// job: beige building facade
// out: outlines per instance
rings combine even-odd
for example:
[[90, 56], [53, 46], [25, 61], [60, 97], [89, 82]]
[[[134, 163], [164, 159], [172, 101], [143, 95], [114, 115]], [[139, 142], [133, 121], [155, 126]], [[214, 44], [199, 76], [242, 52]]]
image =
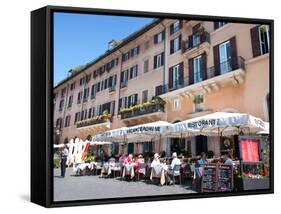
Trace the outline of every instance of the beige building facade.
[[[203, 21], [163, 19], [157, 20], [124, 39], [121, 43], [109, 50], [97, 59], [78, 70], [72, 70], [72, 75], [67, 78], [54, 87], [54, 124], [57, 142], [61, 143], [76, 136], [83, 139], [107, 130], [161, 120], [174, 123], [213, 112], [219, 111], [248, 113], [267, 121], [269, 120], [269, 88], [270, 58], [269, 54], [270, 44], [270, 31], [269, 26], [265, 25]], [[124, 149], [128, 153], [139, 153], [164, 151], [169, 154], [174, 151], [196, 155], [203, 151], [210, 151], [219, 156], [221, 152], [221, 139], [217, 137], [206, 137], [201, 136], [183, 139], [163, 139], [159, 142], [150, 142], [125, 144], [122, 148], [117, 143], [107, 148], [110, 153], [120, 153]], [[235, 137], [231, 137], [231, 141], [235, 142]]]

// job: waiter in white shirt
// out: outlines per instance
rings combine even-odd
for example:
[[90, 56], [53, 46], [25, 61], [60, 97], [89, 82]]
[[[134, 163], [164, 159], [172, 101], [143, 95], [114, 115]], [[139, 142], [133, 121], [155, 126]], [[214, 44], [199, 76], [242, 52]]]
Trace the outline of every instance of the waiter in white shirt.
[[66, 165], [67, 158], [69, 153], [68, 152], [67, 146], [65, 144], [64, 149], [61, 153], [61, 177], [65, 177], [65, 173]]

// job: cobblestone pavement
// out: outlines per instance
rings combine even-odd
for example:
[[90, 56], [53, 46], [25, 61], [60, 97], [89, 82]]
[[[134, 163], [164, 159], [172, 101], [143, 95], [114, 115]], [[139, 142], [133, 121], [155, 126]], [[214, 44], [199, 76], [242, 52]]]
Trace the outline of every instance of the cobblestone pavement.
[[60, 177], [60, 169], [54, 169], [54, 201], [80, 200], [81, 199], [97, 199], [106, 198], [127, 197], [142, 196], [153, 195], [160, 195], [197, 193], [191, 189], [190, 185], [186, 184], [180, 185], [167, 185], [161, 186], [153, 183], [149, 181], [137, 181], [139, 182], [120, 180], [120, 178], [101, 178], [98, 176], [90, 175], [80, 176], [76, 176], [71, 167], [66, 170], [66, 175], [64, 178]]

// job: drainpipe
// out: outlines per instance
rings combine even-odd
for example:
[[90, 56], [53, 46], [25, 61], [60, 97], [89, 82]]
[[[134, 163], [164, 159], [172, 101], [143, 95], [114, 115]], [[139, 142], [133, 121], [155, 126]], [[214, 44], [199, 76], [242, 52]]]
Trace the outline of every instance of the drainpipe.
[[[69, 96], [68, 98], [69, 90], [69, 83], [67, 83], [66, 92], [65, 100], [64, 104], [63, 113], [62, 128], [63, 126], [64, 128], [65, 121], [65, 117], [67, 105], [67, 103]], [[61, 135], [62, 137], [63, 129], [63, 128], [61, 130]]]
[[163, 73], [163, 86], [165, 86], [165, 79], [166, 67], [167, 59], [168, 57], [166, 56], [167, 50], [166, 51], [167, 46], [166, 42], [168, 41], [167, 38], [166, 30], [166, 26], [161, 22], [160, 24], [163, 26], [164, 30], [165, 39], [164, 42], [164, 58]]

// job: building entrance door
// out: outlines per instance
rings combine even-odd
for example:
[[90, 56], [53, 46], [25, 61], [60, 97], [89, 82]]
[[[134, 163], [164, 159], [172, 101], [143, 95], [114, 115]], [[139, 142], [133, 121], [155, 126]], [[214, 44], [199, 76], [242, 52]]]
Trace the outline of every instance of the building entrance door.
[[207, 155], [208, 149], [207, 140], [207, 136], [199, 135], [200, 136], [196, 136], [195, 140], [196, 148], [196, 155], [200, 155], [202, 153], [200, 152], [205, 152]]

